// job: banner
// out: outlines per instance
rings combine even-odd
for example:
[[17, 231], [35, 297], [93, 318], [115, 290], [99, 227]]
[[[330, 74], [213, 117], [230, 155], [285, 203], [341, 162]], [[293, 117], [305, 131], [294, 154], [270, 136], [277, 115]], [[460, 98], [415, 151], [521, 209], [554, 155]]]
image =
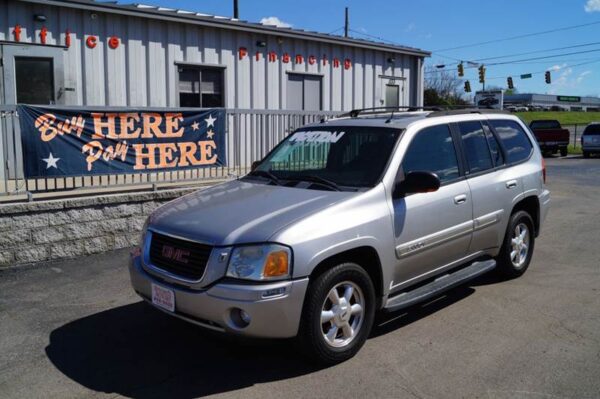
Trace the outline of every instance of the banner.
[[19, 105], [18, 112], [20, 120], [25, 177], [77, 176], [101, 174], [144, 173], [214, 166], [226, 166], [225, 131], [225, 111], [221, 109], [181, 110], [133, 110], [129, 108], [96, 111]]

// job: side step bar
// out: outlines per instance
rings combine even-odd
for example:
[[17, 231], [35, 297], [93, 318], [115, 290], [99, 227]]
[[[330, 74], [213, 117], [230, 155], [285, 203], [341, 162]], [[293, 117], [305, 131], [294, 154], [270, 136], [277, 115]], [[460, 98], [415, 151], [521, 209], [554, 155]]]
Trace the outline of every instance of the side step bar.
[[443, 275], [431, 282], [427, 284], [388, 299], [384, 309], [391, 312], [405, 308], [429, 299], [439, 294], [462, 284], [492, 270], [496, 267], [496, 260], [487, 260], [485, 261], [475, 262], [468, 266], [452, 273]]

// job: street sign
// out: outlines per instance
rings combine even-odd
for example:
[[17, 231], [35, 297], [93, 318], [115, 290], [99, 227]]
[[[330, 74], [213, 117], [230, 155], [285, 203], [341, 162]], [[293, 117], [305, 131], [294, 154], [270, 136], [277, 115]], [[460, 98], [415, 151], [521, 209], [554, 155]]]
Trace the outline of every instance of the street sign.
[[519, 77], [522, 79], [527, 79], [532, 78], [532, 74], [530, 73], [528, 74], [524, 74]]

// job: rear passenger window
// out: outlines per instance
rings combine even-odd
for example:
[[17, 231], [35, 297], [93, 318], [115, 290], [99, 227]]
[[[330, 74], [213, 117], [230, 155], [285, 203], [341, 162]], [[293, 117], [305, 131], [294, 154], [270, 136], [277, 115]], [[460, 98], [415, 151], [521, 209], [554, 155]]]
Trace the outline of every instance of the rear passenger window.
[[406, 174], [412, 171], [427, 171], [436, 173], [442, 183], [459, 177], [458, 163], [456, 153], [449, 126], [446, 124], [437, 126], [426, 128], [416, 134], [409, 146], [403, 160], [402, 165], [404, 173]]
[[489, 145], [493, 161], [495, 166], [500, 166], [504, 164], [504, 156], [498, 141], [496, 137], [492, 132], [488, 126], [485, 123], [483, 126]]
[[463, 122], [458, 124], [458, 125], [467, 159], [469, 173], [476, 173], [493, 168], [492, 160], [486, 137], [481, 123], [477, 121], [471, 122]]
[[514, 163], [522, 161], [528, 158], [531, 153], [533, 147], [522, 127], [517, 122], [509, 120], [490, 120], [490, 123], [494, 128], [498, 134], [507, 153], [507, 159], [508, 163]]

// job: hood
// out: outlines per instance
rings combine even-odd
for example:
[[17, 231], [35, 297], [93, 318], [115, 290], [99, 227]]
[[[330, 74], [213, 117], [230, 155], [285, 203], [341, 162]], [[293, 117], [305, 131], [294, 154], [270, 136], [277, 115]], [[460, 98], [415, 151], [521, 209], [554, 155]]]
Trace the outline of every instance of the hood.
[[267, 241], [272, 235], [284, 227], [300, 219], [357, 194], [352, 192], [327, 191], [285, 187], [235, 180], [192, 193], [170, 202], [159, 208], [151, 215], [149, 227], [165, 233], [217, 245], [227, 245]]

